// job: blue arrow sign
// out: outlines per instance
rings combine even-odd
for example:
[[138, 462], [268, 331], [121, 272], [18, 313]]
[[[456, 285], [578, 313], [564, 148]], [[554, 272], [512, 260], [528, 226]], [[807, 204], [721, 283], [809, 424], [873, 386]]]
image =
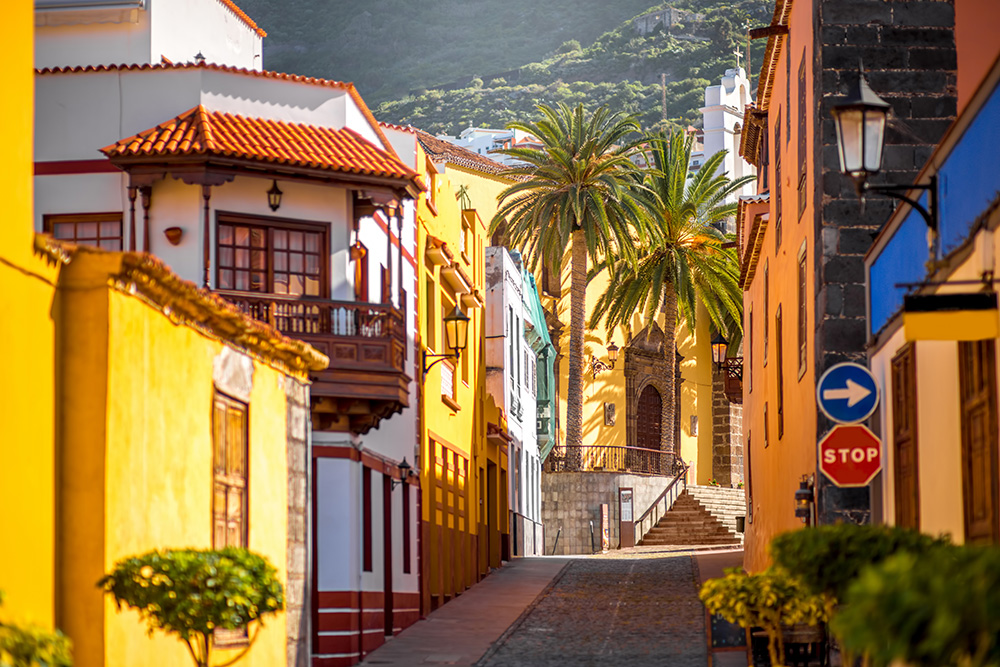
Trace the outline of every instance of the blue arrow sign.
[[858, 364], [845, 362], [833, 366], [824, 373], [817, 384], [817, 401], [820, 408], [827, 417], [838, 423], [849, 424], [860, 422], [868, 418], [875, 410], [879, 401], [879, 388], [875, 378], [867, 368]]

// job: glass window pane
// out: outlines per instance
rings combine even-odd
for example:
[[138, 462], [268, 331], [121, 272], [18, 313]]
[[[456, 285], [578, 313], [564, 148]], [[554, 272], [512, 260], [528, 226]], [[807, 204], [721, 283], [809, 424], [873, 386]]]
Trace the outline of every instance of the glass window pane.
[[250, 232], [249, 228], [245, 227], [235, 227], [235, 245], [244, 246], [249, 245], [249, 240]]
[[223, 247], [219, 249], [219, 257], [218, 261], [220, 266], [232, 266], [234, 253], [232, 248]]
[[233, 280], [233, 271], [228, 269], [224, 270], [221, 270], [219, 276], [219, 287], [222, 289], [234, 289]]
[[289, 245], [292, 250], [302, 250], [304, 245], [303, 234], [302, 232], [294, 231], [289, 233]]
[[121, 244], [120, 240], [116, 239], [106, 240], [100, 241], [99, 246], [100, 248], [105, 250], [114, 251], [121, 250]]
[[309, 233], [305, 235], [306, 246], [305, 249], [309, 252], [318, 253], [320, 246], [320, 234], [316, 233]]
[[257, 247], [266, 247], [266, 231], [258, 228], [252, 228], [251, 231], [251, 238], [252, 246]]
[[287, 249], [288, 245], [288, 232], [284, 230], [274, 230], [273, 234], [274, 244], [275, 249]]
[[275, 271], [286, 271], [288, 267], [287, 254], [283, 252], [274, 252], [274, 267]]
[[296, 273], [301, 273], [303, 270], [303, 259], [302, 255], [298, 254], [291, 254], [289, 258], [290, 270]]
[[218, 243], [228, 245], [233, 243], [233, 228], [229, 225], [219, 225], [218, 230]]
[[121, 226], [119, 222], [100, 222], [100, 234], [102, 238], [115, 237], [121, 236]]
[[252, 268], [261, 270], [266, 269], [267, 263], [267, 256], [265, 251], [261, 250], [253, 250], [251, 253], [251, 264]]
[[53, 226], [53, 236], [58, 239], [71, 239], [75, 238], [75, 223], [55, 223]]
[[248, 272], [242, 271], [238, 271], [235, 275], [235, 289], [243, 291], [247, 290], [249, 286], [249, 276]]
[[280, 273], [276, 272], [274, 275], [274, 279], [273, 292], [279, 294], [288, 294], [288, 273]]
[[266, 291], [266, 274], [259, 272], [254, 272], [251, 277], [250, 291], [258, 292], [262, 292]]
[[320, 285], [319, 280], [315, 278], [307, 277], [305, 281], [305, 294], [311, 296], [320, 296]]
[[320, 272], [320, 266], [319, 257], [314, 255], [308, 255], [306, 258], [306, 273], [310, 275], [317, 276]]
[[250, 254], [249, 250], [243, 249], [238, 249], [235, 253], [235, 266], [238, 268], [249, 268], [250, 264]]
[[303, 280], [301, 276], [293, 274], [288, 276], [288, 293], [299, 295], [303, 293]]
[[77, 224], [77, 238], [96, 239], [98, 226], [96, 222], [81, 222]]

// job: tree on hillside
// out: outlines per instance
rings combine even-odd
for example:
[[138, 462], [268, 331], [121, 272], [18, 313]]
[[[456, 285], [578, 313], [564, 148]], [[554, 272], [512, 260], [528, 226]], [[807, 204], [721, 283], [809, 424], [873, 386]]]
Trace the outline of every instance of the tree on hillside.
[[[739, 287], [739, 264], [735, 249], [727, 244], [727, 237], [715, 226], [736, 214], [736, 204], [724, 201], [753, 177], [730, 180], [726, 174], [715, 174], [726, 152], [715, 153], [693, 176], [689, 170], [693, 138], [676, 132], [669, 135], [655, 135], [649, 142], [649, 164], [645, 184], [654, 198], [648, 236], [638, 250], [640, 260], [637, 266], [606, 263], [593, 269], [592, 276], [601, 270], [609, 270], [609, 285], [591, 313], [590, 327], [595, 328], [604, 320], [608, 332], [621, 325], [629, 326], [634, 315], [640, 314], [644, 325], [653, 322], [662, 309], [668, 359], [672, 360], [676, 347], [678, 315], [693, 329], [695, 325], [697, 305], [702, 303], [717, 330], [728, 332], [732, 341], [741, 333], [742, 311], [742, 293]], [[676, 396], [675, 364], [666, 363], [669, 396]], [[669, 400], [665, 423], [673, 424], [676, 406]], [[673, 430], [667, 429], [674, 453]]]
[[589, 115], [581, 104], [573, 108], [561, 103], [557, 108], [539, 105], [543, 117], [537, 122], [513, 122], [506, 127], [521, 130], [537, 138], [543, 148], [514, 148], [500, 151], [524, 163], [505, 172], [516, 181], [500, 195], [500, 208], [491, 223], [491, 234], [502, 229], [505, 239], [526, 254], [533, 269], [540, 260], [546, 267], [561, 268], [568, 247], [571, 251], [569, 375], [567, 385], [567, 466], [578, 470], [581, 461], [585, 307], [588, 259], [616, 268], [619, 257], [631, 266], [637, 262], [636, 245], [645, 240], [645, 210], [641, 203], [641, 172], [629, 159], [639, 145], [628, 137], [640, 129], [634, 119], [602, 108]]

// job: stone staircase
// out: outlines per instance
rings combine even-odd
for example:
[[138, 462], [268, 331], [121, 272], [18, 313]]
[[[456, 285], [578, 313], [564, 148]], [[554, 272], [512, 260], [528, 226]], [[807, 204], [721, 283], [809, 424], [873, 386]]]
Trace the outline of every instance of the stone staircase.
[[742, 535], [736, 533], [736, 517], [745, 515], [744, 490], [705, 486], [691, 486], [679, 495], [672, 508], [641, 541], [639, 545], [694, 545], [739, 546], [742, 542]]

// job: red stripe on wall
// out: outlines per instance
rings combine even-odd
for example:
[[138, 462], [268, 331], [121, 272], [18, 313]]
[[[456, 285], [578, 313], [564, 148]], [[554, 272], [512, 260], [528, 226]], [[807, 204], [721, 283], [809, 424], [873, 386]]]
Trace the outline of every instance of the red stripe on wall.
[[362, 652], [365, 654], [369, 653], [385, 643], [385, 637], [384, 632], [380, 625], [379, 629], [370, 633], [366, 632], [363, 637], [362, 644]]
[[359, 634], [346, 634], [344, 635], [323, 635], [319, 636], [319, 654], [347, 654], [359, 652]]
[[324, 591], [318, 592], [318, 605], [320, 609], [329, 608], [338, 608], [357, 609], [360, 597], [358, 591], [338, 591], [334, 592]]
[[314, 657], [312, 660], [312, 667], [350, 667], [360, 662], [360, 656], [356, 656], [354, 657]]
[[322, 611], [319, 613], [318, 628], [319, 632], [356, 632], [359, 628], [359, 621], [357, 612], [353, 610], [352, 611], [334, 612], [326, 612]]
[[83, 174], [104, 173], [114, 173], [119, 174], [123, 172], [107, 160], [99, 159], [95, 160], [75, 160], [34, 162], [34, 174], [37, 176]]

